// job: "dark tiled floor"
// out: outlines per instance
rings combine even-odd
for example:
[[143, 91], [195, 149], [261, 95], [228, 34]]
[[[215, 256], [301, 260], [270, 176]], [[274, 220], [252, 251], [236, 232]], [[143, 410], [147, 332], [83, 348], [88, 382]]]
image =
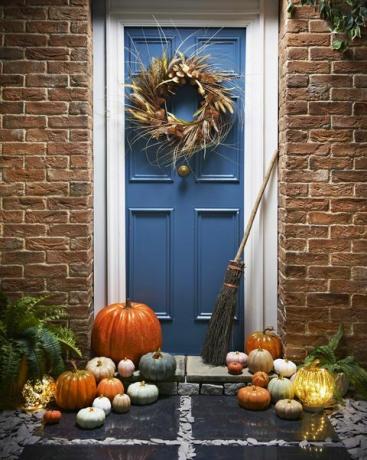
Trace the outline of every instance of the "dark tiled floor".
[[345, 448], [332, 447], [324, 448], [320, 451], [312, 448], [305, 449], [298, 447], [285, 447], [263, 446], [245, 447], [231, 446], [197, 446], [195, 450], [196, 454], [195, 460], [283, 460], [350, 460], [350, 457]]
[[44, 437], [49, 438], [82, 439], [89, 439], [102, 440], [108, 437], [130, 439], [137, 439], [146, 440], [152, 438], [158, 438], [170, 440], [176, 439], [178, 430], [178, 424], [179, 416], [178, 412], [179, 398], [168, 397], [160, 398], [155, 404], [143, 406], [133, 406], [129, 412], [125, 414], [118, 414], [112, 413], [107, 417], [104, 425], [100, 428], [92, 430], [82, 430], [75, 425], [75, 413], [64, 413], [62, 418], [59, 424], [55, 425], [46, 426], [43, 435]]
[[107, 460], [174, 460], [178, 458], [178, 446], [85, 446], [59, 446], [56, 448], [53, 446], [45, 446], [35, 445], [26, 447], [21, 455], [20, 460]]
[[280, 419], [276, 416], [273, 407], [263, 411], [251, 411], [240, 408], [235, 398], [225, 397], [198, 396], [192, 398], [192, 414], [195, 420], [193, 427], [193, 437], [197, 439], [220, 440], [253, 438], [259, 441], [266, 442], [275, 439], [291, 442], [304, 440], [323, 441], [327, 438], [334, 441], [339, 440], [326, 415], [304, 412], [303, 418], [298, 421], [288, 421]]

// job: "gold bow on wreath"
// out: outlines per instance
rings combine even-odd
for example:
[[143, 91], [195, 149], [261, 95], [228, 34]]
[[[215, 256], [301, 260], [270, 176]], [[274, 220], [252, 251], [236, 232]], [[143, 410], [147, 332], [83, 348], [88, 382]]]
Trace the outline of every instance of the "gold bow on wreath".
[[[178, 51], [170, 61], [165, 52], [160, 58], [153, 58], [150, 65], [146, 68], [142, 66], [141, 70], [128, 86], [132, 89], [129, 98], [128, 110], [130, 117], [138, 131], [135, 140], [145, 137], [152, 140], [159, 140], [160, 144], [161, 158], [167, 164], [175, 164], [178, 160], [183, 158], [187, 160], [197, 152], [221, 144], [232, 126], [232, 115], [234, 111], [234, 105], [231, 96], [231, 88], [224, 87], [224, 83], [234, 79], [233, 73], [218, 71], [208, 62], [209, 56], [201, 56], [195, 55], [188, 57]], [[170, 95], [175, 95], [175, 88], [188, 84], [196, 86], [201, 99], [200, 106], [194, 114], [194, 120], [188, 121], [178, 118], [167, 110], [167, 101]]]

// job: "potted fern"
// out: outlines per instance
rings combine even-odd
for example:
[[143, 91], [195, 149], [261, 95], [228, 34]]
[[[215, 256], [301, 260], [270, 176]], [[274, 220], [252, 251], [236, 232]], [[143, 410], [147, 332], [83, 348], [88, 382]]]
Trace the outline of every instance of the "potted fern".
[[344, 396], [348, 390], [350, 383], [356, 391], [363, 399], [367, 399], [367, 371], [361, 367], [357, 360], [352, 356], [346, 356], [340, 359], [337, 355], [337, 350], [344, 333], [343, 326], [340, 325], [337, 332], [329, 341], [326, 345], [315, 347], [308, 355], [305, 359], [304, 364], [305, 365], [312, 363], [315, 359], [319, 360], [320, 366], [325, 368], [334, 375], [336, 384], [335, 397], [339, 398]]
[[76, 345], [74, 333], [68, 328], [56, 323], [66, 317], [65, 307], [45, 304], [46, 297], [38, 297], [24, 296], [12, 302], [4, 295], [0, 293], [0, 389], [2, 396], [2, 404], [6, 407], [14, 407], [19, 403], [22, 387], [27, 379], [40, 379], [45, 373], [57, 377], [64, 369], [63, 352], [70, 351], [81, 357], [81, 353]]

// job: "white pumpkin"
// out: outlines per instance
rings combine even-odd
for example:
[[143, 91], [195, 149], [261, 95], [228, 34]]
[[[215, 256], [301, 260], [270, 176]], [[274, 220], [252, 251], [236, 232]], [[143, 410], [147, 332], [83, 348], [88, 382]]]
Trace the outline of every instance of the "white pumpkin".
[[119, 362], [118, 365], [118, 371], [121, 377], [127, 378], [132, 376], [135, 370], [135, 366], [132, 360], [128, 359], [129, 358], [125, 358]]
[[92, 372], [95, 377], [97, 382], [98, 382], [104, 378], [108, 378], [113, 377], [116, 369], [115, 363], [110, 358], [104, 357], [96, 357], [87, 362], [86, 369], [91, 372]]
[[126, 394], [117, 394], [114, 398], [112, 402], [112, 407], [115, 412], [120, 413], [125, 413], [129, 411], [131, 406], [131, 402], [130, 397]]
[[279, 358], [279, 359], [274, 360], [274, 369], [277, 374], [288, 378], [295, 374], [297, 370], [297, 367], [295, 363], [287, 359], [283, 359]]
[[105, 413], [102, 409], [98, 408], [90, 407], [80, 409], [76, 416], [76, 422], [79, 427], [85, 429], [93, 429], [99, 427], [103, 425], [105, 421]]
[[275, 405], [275, 411], [278, 417], [289, 420], [296, 420], [301, 417], [303, 412], [303, 408], [301, 404], [297, 401], [293, 399], [283, 399], [277, 401]]
[[294, 390], [292, 382], [288, 379], [284, 377], [280, 376], [271, 379], [268, 385], [268, 391], [270, 392], [273, 402], [277, 402], [278, 400], [287, 399], [293, 399], [294, 395]]
[[102, 409], [105, 413], [106, 416], [110, 414], [111, 410], [111, 404], [110, 399], [104, 396], [100, 396], [96, 398], [95, 398], [92, 405], [93, 407]]
[[235, 352], [231, 352], [227, 353], [226, 358], [226, 363], [227, 365], [233, 362], [238, 362], [244, 367], [246, 366], [248, 357], [245, 353], [237, 351], [233, 351]]
[[273, 369], [273, 360], [272, 356], [269, 351], [264, 349], [258, 348], [253, 350], [249, 353], [248, 360], [248, 367], [250, 371], [254, 374], [259, 371], [262, 371], [268, 373]]
[[144, 405], [149, 404], [155, 402], [158, 398], [159, 391], [157, 386], [153, 384], [148, 384], [143, 381], [131, 384], [128, 388], [127, 393], [130, 397], [133, 404], [140, 405]]

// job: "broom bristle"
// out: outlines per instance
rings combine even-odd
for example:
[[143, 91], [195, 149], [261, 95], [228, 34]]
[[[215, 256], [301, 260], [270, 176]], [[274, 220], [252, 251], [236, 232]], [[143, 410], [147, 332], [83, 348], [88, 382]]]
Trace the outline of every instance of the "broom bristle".
[[228, 352], [236, 306], [237, 294], [238, 288], [243, 271], [244, 264], [241, 262], [230, 261], [225, 274], [224, 284], [218, 296], [214, 310], [209, 323], [208, 330], [201, 355], [205, 363], [216, 365], [221, 365], [225, 363], [225, 359]]

